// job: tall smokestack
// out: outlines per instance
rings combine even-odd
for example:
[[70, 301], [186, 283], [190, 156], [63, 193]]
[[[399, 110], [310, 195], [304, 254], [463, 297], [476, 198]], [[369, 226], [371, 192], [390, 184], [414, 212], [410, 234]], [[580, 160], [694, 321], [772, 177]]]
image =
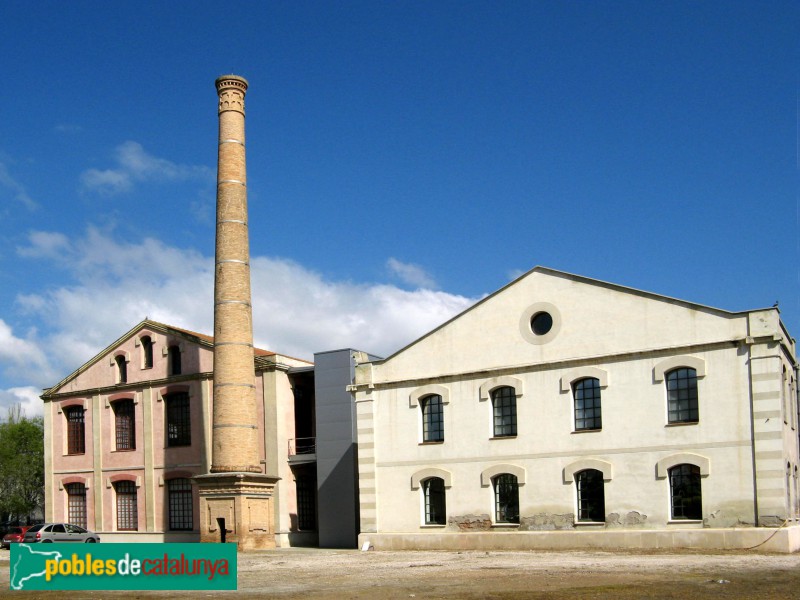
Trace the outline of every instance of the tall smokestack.
[[215, 83], [219, 99], [219, 124], [214, 321], [213, 434], [211, 472], [261, 472], [258, 453], [251, 300], [245, 150], [245, 127], [244, 98], [249, 83], [242, 77], [227, 75], [218, 78]]
[[[218, 107], [219, 125], [214, 313], [214, 347], [212, 457], [210, 473], [196, 476], [200, 505], [200, 538], [202, 542], [233, 542], [242, 550], [275, 547], [272, 497], [278, 477], [263, 474], [259, 453], [259, 427], [256, 402], [250, 278], [244, 123], [244, 98], [249, 84], [244, 78], [233, 75], [218, 77], [215, 83], [219, 99]], [[274, 447], [267, 446], [267, 452], [274, 451], [275, 440], [268, 440]]]

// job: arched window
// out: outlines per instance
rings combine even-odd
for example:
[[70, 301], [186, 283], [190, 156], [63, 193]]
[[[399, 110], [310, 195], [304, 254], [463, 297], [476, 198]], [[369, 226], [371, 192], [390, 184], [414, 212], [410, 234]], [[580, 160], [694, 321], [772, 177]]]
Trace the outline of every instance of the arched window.
[[425, 524], [430, 525], [446, 525], [446, 507], [445, 484], [444, 480], [438, 477], [432, 477], [422, 482], [422, 488], [424, 497], [425, 509]]
[[579, 522], [605, 522], [604, 485], [603, 473], [595, 469], [587, 469], [576, 474], [575, 480], [577, 489], [578, 519]]
[[170, 373], [170, 375], [180, 375], [182, 372], [181, 358], [181, 354], [179, 346], [173, 345], [168, 348], [168, 358]]
[[67, 493], [67, 504], [68, 508], [67, 513], [69, 523], [85, 528], [87, 527], [86, 490], [84, 483], [69, 483], [64, 486]]
[[697, 375], [695, 368], [682, 367], [670, 371], [666, 376], [668, 403], [668, 423], [695, 423], [699, 421], [698, 402]]
[[122, 480], [114, 483], [116, 497], [117, 529], [121, 531], [134, 531], [138, 530], [138, 514], [137, 491], [135, 482], [127, 480]]
[[669, 469], [668, 473], [670, 485], [671, 503], [671, 519], [676, 520], [702, 520], [702, 500], [700, 467], [689, 464], [679, 464]]
[[145, 336], [141, 338], [141, 342], [143, 357], [143, 368], [148, 369], [153, 367], [153, 344], [152, 340], [149, 336]]
[[176, 478], [167, 481], [168, 503], [169, 529], [176, 531], [188, 531], [193, 529], [193, 505], [192, 488], [190, 480], [185, 478]]
[[423, 442], [440, 442], [444, 441], [444, 430], [443, 409], [442, 396], [434, 394], [422, 398], [419, 402], [422, 414], [422, 424]]
[[511, 474], [505, 473], [495, 476], [492, 481], [494, 488], [495, 512], [495, 522], [500, 523], [519, 523], [519, 489], [517, 477]]
[[117, 366], [118, 374], [118, 383], [127, 383], [127, 365], [126, 360], [124, 355], [119, 355], [115, 357], [115, 361]]
[[116, 450], [132, 450], [136, 448], [135, 439], [135, 408], [133, 399], [121, 399], [114, 402], [112, 405], [115, 417], [115, 430]]
[[491, 394], [493, 410], [493, 433], [494, 437], [500, 437], [517, 436], [517, 431], [516, 397], [514, 388], [507, 386], [502, 386], [492, 391]]
[[597, 430], [602, 428], [601, 409], [601, 388], [599, 379], [592, 377], [588, 377], [576, 381], [573, 386], [575, 427], [575, 431]]
[[67, 421], [67, 448], [68, 454], [85, 454], [85, 433], [84, 410], [82, 406], [69, 406], [63, 411]]

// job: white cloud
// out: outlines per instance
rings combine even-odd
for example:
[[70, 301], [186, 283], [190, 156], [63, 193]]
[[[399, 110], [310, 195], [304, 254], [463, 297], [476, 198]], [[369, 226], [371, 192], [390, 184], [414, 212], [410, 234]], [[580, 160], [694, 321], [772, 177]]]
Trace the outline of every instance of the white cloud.
[[31, 210], [38, 208], [38, 204], [30, 197], [24, 186], [11, 176], [6, 165], [0, 162], [0, 185], [10, 190], [15, 200]]
[[81, 132], [84, 129], [80, 126], [75, 124], [66, 123], [62, 123], [55, 126], [55, 131], [59, 133], [68, 134], [73, 134]]
[[142, 181], [183, 181], [193, 179], [204, 179], [213, 177], [213, 171], [205, 166], [182, 165], [148, 154], [139, 142], [127, 141], [115, 148], [115, 160], [118, 166], [108, 169], [89, 169], [81, 175], [81, 182], [85, 189], [108, 195], [124, 192], [130, 190], [135, 182]]
[[15, 404], [21, 405], [23, 416], [30, 418], [43, 415], [43, 403], [40, 398], [41, 390], [34, 387], [29, 386], [4, 389], [0, 389], [0, 420], [5, 420], [8, 415], [8, 409]]
[[[29, 317], [38, 320], [46, 333], [29, 342], [29, 352], [40, 358], [44, 353], [38, 348], [46, 348], [51, 378], [40, 385], [53, 385], [145, 317], [204, 333], [213, 332], [213, 260], [194, 251], [175, 248], [153, 238], [134, 243], [121, 242], [114, 235], [90, 228], [84, 237], [73, 237], [72, 243], [62, 239], [59, 234], [40, 232], [29, 235], [29, 246], [18, 250], [21, 255], [55, 261], [73, 277], [73, 284], [17, 298], [18, 307]], [[259, 256], [251, 258], [255, 345], [292, 356], [311, 359], [314, 352], [351, 347], [386, 356], [470, 306], [476, 299], [430, 290], [406, 291], [392, 285], [332, 281], [290, 260]], [[8, 357], [0, 357], [0, 366], [6, 364]], [[16, 379], [15, 386], [26, 382]]]
[[22, 380], [43, 385], [54, 375], [46, 355], [35, 337], [34, 333], [25, 339], [15, 335], [11, 326], [0, 318], [0, 366], [6, 375], [10, 375], [16, 380]]
[[434, 289], [438, 287], [433, 277], [426, 272], [421, 266], [415, 264], [402, 262], [392, 257], [387, 260], [386, 265], [389, 271], [403, 282], [414, 287], [428, 289]]

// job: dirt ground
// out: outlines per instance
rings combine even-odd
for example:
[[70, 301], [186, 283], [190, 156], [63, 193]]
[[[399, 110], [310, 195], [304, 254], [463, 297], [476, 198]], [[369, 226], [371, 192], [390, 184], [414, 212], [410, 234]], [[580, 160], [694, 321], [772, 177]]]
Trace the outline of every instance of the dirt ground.
[[386, 552], [346, 550], [284, 549], [238, 555], [238, 592], [15, 592], [9, 591], [9, 551], [0, 551], [0, 598], [141, 598], [206, 598], [224, 596], [239, 599], [274, 598], [283, 600], [316, 599], [426, 599], [449, 598], [508, 600], [515, 599], [637, 599], [641, 598], [690, 599], [783, 599], [800, 598], [800, 555], [773, 555], [724, 552], [715, 553], [673, 552]]

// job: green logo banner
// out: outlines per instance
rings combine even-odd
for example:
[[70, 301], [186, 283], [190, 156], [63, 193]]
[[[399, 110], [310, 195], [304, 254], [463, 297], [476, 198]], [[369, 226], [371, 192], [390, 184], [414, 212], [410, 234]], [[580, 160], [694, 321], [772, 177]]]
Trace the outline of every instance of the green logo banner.
[[237, 590], [237, 557], [235, 544], [146, 543], [138, 544], [100, 544], [47, 543], [43, 544], [10, 544], [10, 589], [15, 590]]

